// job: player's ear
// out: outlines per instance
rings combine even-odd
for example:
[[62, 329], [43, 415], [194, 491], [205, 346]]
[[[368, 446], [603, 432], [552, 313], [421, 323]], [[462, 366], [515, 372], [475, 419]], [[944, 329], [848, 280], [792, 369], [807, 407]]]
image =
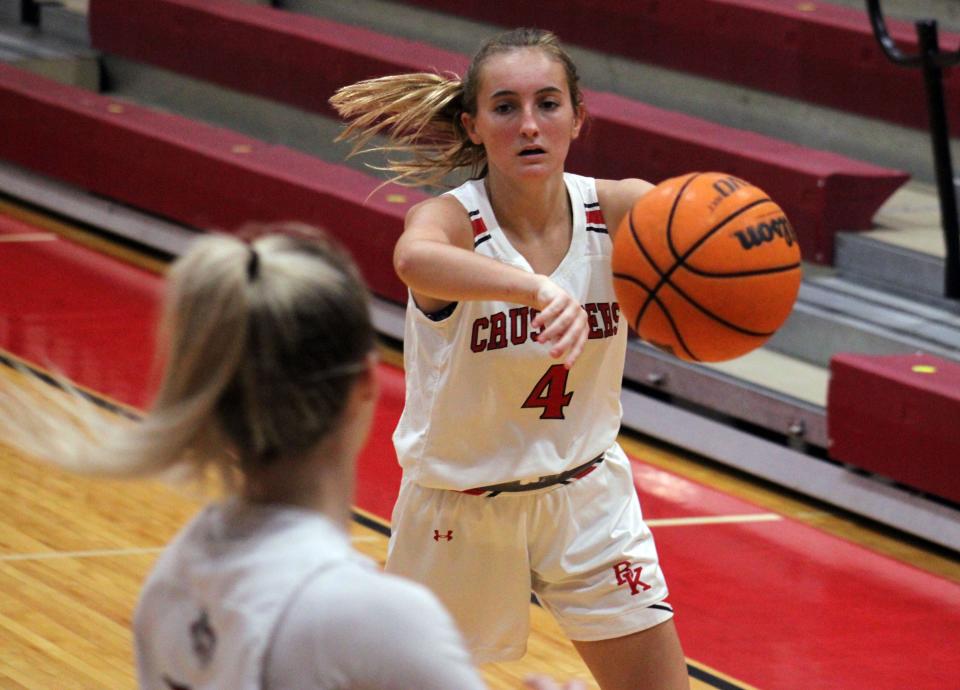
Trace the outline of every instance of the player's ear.
[[579, 104], [574, 107], [574, 119], [572, 135], [572, 139], [577, 139], [579, 135], [584, 122], [586, 118], [586, 110], [582, 103]]
[[379, 385], [377, 377], [377, 366], [379, 362], [379, 355], [377, 351], [373, 349], [366, 357], [366, 368], [359, 375], [356, 384], [359, 388], [358, 394], [365, 400], [376, 399], [379, 391]]
[[462, 112], [460, 117], [462, 126], [473, 144], [478, 145], [482, 144], [482, 140], [476, 129], [476, 120], [470, 113]]

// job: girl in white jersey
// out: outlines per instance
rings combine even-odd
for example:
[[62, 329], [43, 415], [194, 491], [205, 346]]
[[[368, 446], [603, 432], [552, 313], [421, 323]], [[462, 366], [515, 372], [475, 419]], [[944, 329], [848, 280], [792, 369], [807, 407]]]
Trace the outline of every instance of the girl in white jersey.
[[[426, 588], [380, 572], [351, 548], [347, 534], [356, 457], [368, 433], [376, 396], [374, 340], [365, 289], [350, 258], [313, 230], [285, 225], [284, 234], [265, 235], [248, 244], [227, 235], [204, 236], [171, 269], [160, 348], [166, 361], [164, 377], [151, 410], [141, 424], [117, 426], [104, 421], [81, 397], [43, 396], [66, 414], [46, 417], [22, 388], [0, 393], [0, 430], [5, 438], [38, 455], [79, 471], [128, 476], [177, 469], [199, 477], [218, 469], [236, 495], [206, 507], [162, 553], [142, 592], [134, 622], [139, 684], [149, 690], [249, 690], [378, 688], [400, 690], [480, 690], [483, 686], [450, 618]], [[547, 679], [527, 686], [544, 690], [556, 687]]]
[[431, 185], [464, 168], [474, 175], [466, 184], [411, 208], [394, 254], [395, 269], [410, 289], [404, 344], [407, 385], [405, 409], [393, 439], [405, 474], [395, 510], [387, 569], [428, 584], [453, 613], [479, 661], [521, 657], [526, 647], [530, 590], [557, 618], [604, 690], [688, 687], [686, 670], [653, 540], [641, 516], [629, 464], [616, 442], [621, 413], [619, 397], [627, 334], [611, 284], [611, 236], [632, 204], [652, 186], [638, 179], [596, 180], [563, 172], [568, 149], [583, 125], [585, 114], [575, 66], [550, 32], [521, 28], [489, 40], [475, 56], [464, 78], [422, 73], [372, 79], [341, 89], [331, 101], [349, 124], [341, 138], [354, 139], [356, 153], [380, 133], [390, 137], [382, 150], [409, 155], [386, 163], [398, 183]]

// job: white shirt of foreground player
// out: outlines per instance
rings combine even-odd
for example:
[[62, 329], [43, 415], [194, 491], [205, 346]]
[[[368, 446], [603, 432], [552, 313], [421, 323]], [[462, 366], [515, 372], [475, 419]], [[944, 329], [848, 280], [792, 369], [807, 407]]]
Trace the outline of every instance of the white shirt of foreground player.
[[383, 573], [351, 547], [346, 534], [317, 512], [281, 506], [255, 506], [235, 499], [207, 507], [185, 527], [160, 557], [142, 592], [134, 624], [140, 687], [173, 687], [194, 690], [229, 687], [238, 690], [380, 689], [385, 690], [480, 690], [484, 687], [451, 619], [433, 595], [422, 586]]

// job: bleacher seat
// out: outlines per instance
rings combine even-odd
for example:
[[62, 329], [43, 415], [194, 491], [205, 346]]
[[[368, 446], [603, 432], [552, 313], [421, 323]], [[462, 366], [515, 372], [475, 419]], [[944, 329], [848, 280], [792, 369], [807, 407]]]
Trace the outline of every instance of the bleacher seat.
[[960, 503], [960, 438], [954, 426], [960, 418], [960, 364], [924, 354], [878, 356], [854, 353], [839, 353], [831, 359], [827, 406], [831, 456], [835, 459], [951, 501]]
[[374, 292], [388, 299], [405, 303], [406, 290], [392, 270], [386, 270], [408, 206], [425, 197], [421, 192], [390, 186], [377, 188], [381, 181], [340, 165], [335, 165], [284, 147], [272, 145], [226, 130], [61, 84], [0, 63], [0, 159], [116, 201], [200, 229], [234, 230], [248, 223], [295, 220], [325, 227], [350, 248]]
[[[802, 2], [798, 0], [638, 0], [630, 3], [619, 0], [556, 0], [509, 3], [484, 0], [459, 0], [455, 10], [458, 15], [507, 27], [534, 25], [553, 30], [570, 43], [656, 65], [684, 71], [924, 130], [928, 125], [923, 79], [919, 70], [898, 67], [887, 59], [876, 42], [866, 11], [821, 2]], [[900, 48], [910, 54], [919, 54], [916, 32], [908, 22], [887, 19], [888, 29]], [[960, 106], [960, 74], [954, 69], [943, 76], [948, 110], [955, 113]], [[401, 0], [406, 3], [444, 12], [452, 12], [451, 5], [443, 0]], [[940, 43], [943, 50], [955, 50], [960, 44], [960, 35], [941, 31]]]
[[[320, 113], [332, 114], [326, 100], [337, 87], [366, 78], [405, 71], [432, 70], [463, 72], [469, 60], [466, 56], [344, 24], [226, 0], [92, 0], [90, 10], [91, 37], [96, 48], [128, 59], [150, 64]], [[717, 170], [737, 174], [764, 188], [787, 212], [797, 230], [806, 259], [822, 263], [833, 262], [833, 237], [837, 231], [869, 229], [876, 210], [908, 177], [900, 172], [663, 110], [612, 94], [585, 92], [592, 121], [587, 134], [572, 149], [568, 167], [573, 171], [612, 178], [639, 176], [656, 181], [693, 170]]]

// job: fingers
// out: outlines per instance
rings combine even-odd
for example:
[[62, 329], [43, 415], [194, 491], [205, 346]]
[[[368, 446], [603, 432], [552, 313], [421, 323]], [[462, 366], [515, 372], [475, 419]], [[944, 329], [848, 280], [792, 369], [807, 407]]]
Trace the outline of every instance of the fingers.
[[564, 365], [569, 369], [582, 352], [589, 333], [588, 323], [586, 313], [576, 301], [567, 293], [557, 288], [556, 293], [544, 309], [533, 319], [532, 326], [544, 329], [536, 338], [537, 342], [550, 345], [549, 354], [556, 359], [564, 358]]

